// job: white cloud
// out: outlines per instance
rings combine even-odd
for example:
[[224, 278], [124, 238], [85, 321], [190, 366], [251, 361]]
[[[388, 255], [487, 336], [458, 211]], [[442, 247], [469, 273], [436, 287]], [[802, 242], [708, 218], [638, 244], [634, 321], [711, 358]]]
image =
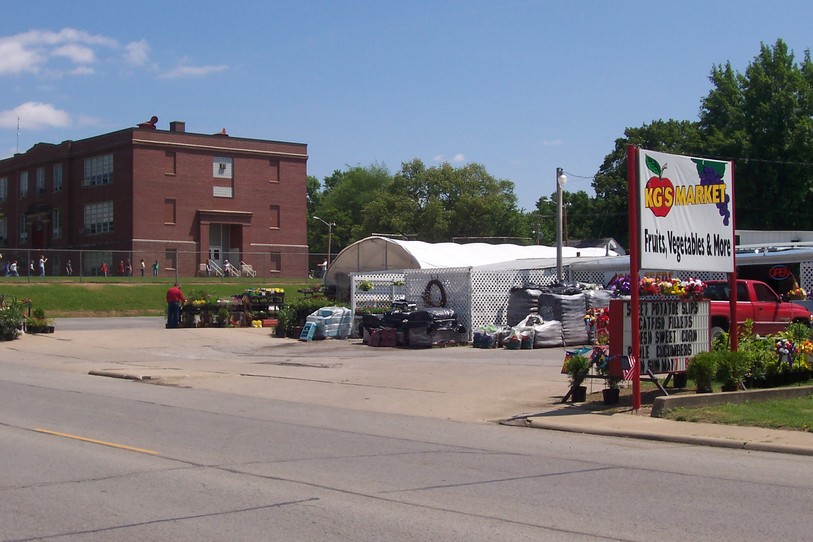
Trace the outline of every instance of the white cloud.
[[196, 77], [201, 77], [226, 70], [229, 67], [225, 65], [212, 65], [200, 66], [180, 65], [175, 68], [161, 75], [160, 78], [169, 79]]
[[87, 65], [95, 62], [99, 52], [105, 49], [118, 49], [119, 45], [115, 39], [69, 28], [65, 28], [58, 32], [35, 30], [5, 37], [0, 37], [0, 75], [17, 75], [25, 72], [34, 73], [48, 72], [53, 75], [53, 70], [47, 70], [48, 59], [56, 57], [64, 58], [76, 65]]
[[11, 110], [4, 111], [0, 111], [0, 127], [5, 128], [17, 128], [18, 119], [21, 127], [31, 130], [53, 127], [62, 127], [67, 126], [70, 122], [70, 115], [64, 111], [59, 110], [50, 104], [46, 104], [37, 102], [26, 102]]
[[68, 72], [72, 75], [91, 75], [95, 73], [94, 69], [87, 66], [79, 66]]
[[[462, 153], [458, 153], [453, 156], [448, 162], [455, 163], [461, 163], [466, 161], [465, 157]], [[433, 157], [433, 161], [439, 163], [443, 162], [447, 162], [446, 158], [443, 154], [439, 154]]]
[[77, 64], [90, 64], [95, 62], [95, 54], [92, 48], [83, 45], [73, 44], [69, 44], [53, 49], [51, 53], [54, 56], [64, 57]]
[[46, 59], [43, 55], [36, 51], [26, 49], [21, 43], [4, 39], [0, 39], [0, 75], [15, 75], [24, 72], [37, 72], [39, 65]]
[[558, 139], [554, 140], [544, 140], [543, 142], [543, 146], [557, 146], [563, 144], [562, 140]]
[[139, 66], [144, 65], [148, 61], [150, 49], [146, 41], [142, 39], [142, 40], [125, 45], [125, 59], [128, 63]]

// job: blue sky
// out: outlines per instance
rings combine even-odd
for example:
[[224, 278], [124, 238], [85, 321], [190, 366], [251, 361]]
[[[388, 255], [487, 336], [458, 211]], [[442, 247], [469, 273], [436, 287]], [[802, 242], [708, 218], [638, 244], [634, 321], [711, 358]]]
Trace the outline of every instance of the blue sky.
[[36, 143], [80, 139], [133, 126], [156, 115], [162, 130], [173, 120], [186, 121], [187, 132], [214, 133], [224, 128], [233, 136], [308, 143], [308, 172], [321, 180], [336, 169], [379, 163], [396, 172], [404, 161], [420, 158], [428, 165], [482, 163], [494, 177], [514, 181], [520, 207], [532, 210], [538, 198], [555, 192], [555, 167], [563, 167], [570, 177], [566, 189], [591, 191], [590, 180], [625, 129], [661, 119], [697, 120], [701, 98], [711, 89], [707, 78], [713, 65], [729, 62], [741, 72], [758, 53], [760, 44], [784, 39], [799, 60], [812, 45], [813, 2], [805, 1], [442, 1], [239, 1], [159, 2], [0, 0], [4, 21], [0, 41], [0, 158], [25, 151]]

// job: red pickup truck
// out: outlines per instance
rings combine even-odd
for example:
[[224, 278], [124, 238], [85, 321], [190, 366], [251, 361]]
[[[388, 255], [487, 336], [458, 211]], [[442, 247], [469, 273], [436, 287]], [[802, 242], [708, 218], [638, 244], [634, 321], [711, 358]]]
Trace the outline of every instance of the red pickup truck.
[[[773, 334], [782, 331], [791, 323], [796, 322], [811, 324], [811, 313], [803, 306], [787, 302], [782, 302], [780, 297], [765, 283], [753, 280], [737, 280], [737, 322], [741, 326], [747, 318], [754, 321], [753, 331], [762, 335]], [[729, 329], [730, 311], [730, 287], [728, 281], [708, 281], [703, 297], [710, 300], [711, 328], [711, 336], [714, 337], [720, 333]]]

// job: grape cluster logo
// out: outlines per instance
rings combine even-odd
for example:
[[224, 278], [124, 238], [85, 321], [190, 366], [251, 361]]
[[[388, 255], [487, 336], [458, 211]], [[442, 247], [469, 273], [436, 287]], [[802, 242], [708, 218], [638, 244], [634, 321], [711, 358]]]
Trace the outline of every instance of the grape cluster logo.
[[676, 186], [665, 174], [668, 164], [661, 166], [659, 162], [650, 156], [646, 154], [645, 161], [648, 170], [654, 174], [646, 183], [644, 193], [645, 206], [657, 217], [666, 217], [674, 206], [699, 205], [708, 205], [712, 204], [716, 206], [725, 226], [729, 225], [731, 213], [729, 208], [730, 196], [726, 191], [726, 187], [723, 177], [727, 163], [693, 158], [692, 159], [696, 166], [698, 178], [698, 184], [680, 185]]

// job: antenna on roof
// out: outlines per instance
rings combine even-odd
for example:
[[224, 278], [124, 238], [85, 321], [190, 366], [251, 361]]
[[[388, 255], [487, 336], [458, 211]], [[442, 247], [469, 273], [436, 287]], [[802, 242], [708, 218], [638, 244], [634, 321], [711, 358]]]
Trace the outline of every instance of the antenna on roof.
[[15, 154], [19, 154], [19, 146], [20, 126], [20, 118], [18, 114], [17, 119], [17, 124], [16, 141], [16, 145]]

